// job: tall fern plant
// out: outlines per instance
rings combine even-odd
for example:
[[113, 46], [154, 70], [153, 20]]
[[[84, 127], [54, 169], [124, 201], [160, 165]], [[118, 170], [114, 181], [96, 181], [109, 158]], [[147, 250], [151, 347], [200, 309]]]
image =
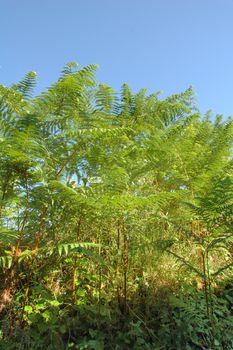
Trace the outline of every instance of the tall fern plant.
[[[2, 293], [2, 310], [11, 309], [15, 295], [20, 294], [21, 312], [20, 321], [23, 325], [25, 307], [37, 290], [35, 286], [40, 286], [38, 294], [49, 293], [60, 300], [75, 304], [82, 303], [84, 296], [89, 300], [98, 302], [100, 311], [101, 302], [112, 298], [124, 313], [129, 312], [129, 301], [141, 287], [149, 286], [156, 291], [162, 283], [178, 284], [178, 270], [177, 259], [190, 270], [189, 280], [193, 279], [193, 273], [201, 276], [205, 284], [206, 297], [209, 298], [210, 286], [217, 277], [230, 271], [232, 254], [232, 121], [214, 120], [201, 116], [195, 104], [194, 93], [191, 88], [182, 93], [161, 100], [158, 93], [148, 95], [145, 88], [134, 94], [128, 85], [124, 84], [119, 95], [106, 85], [97, 83], [95, 77], [97, 66], [92, 65], [79, 69], [76, 63], [72, 62], [64, 67], [58, 80], [46, 91], [35, 97], [32, 93], [36, 76], [32, 71], [23, 80], [9, 88], [0, 85], [0, 156], [1, 160], [0, 179], [0, 206], [1, 226], [0, 237]], [[170, 252], [171, 260], [164, 257], [161, 250]], [[209, 313], [211, 313], [211, 300], [207, 299]], [[14, 321], [13, 312], [10, 321], [12, 329]], [[228, 252], [218, 253], [226, 248]]]

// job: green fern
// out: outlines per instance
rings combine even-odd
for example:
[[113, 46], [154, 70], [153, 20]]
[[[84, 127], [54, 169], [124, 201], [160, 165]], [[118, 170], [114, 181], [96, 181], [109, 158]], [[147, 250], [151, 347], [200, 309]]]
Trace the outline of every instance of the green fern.
[[17, 83], [12, 85], [12, 89], [19, 92], [22, 96], [26, 98], [30, 98], [32, 95], [33, 90], [36, 85], [36, 81], [37, 73], [33, 71], [29, 72], [28, 72], [22, 80]]

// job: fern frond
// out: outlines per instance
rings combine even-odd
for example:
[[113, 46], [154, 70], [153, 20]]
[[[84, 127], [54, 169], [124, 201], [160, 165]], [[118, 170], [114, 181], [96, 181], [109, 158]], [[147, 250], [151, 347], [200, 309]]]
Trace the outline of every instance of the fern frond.
[[29, 72], [28, 72], [22, 80], [17, 83], [12, 85], [12, 89], [19, 92], [22, 96], [26, 98], [30, 98], [32, 95], [33, 90], [36, 85], [36, 81], [37, 73], [33, 71]]
[[73, 61], [74, 62], [70, 62], [66, 64], [63, 68], [61, 72], [61, 79], [67, 76], [67, 75], [71, 75], [76, 73], [77, 71], [78, 63]]

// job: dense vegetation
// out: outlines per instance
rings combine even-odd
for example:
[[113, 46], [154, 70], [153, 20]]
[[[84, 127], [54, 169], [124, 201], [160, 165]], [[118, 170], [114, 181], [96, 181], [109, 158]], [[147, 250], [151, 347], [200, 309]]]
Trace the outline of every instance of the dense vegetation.
[[233, 122], [220, 117], [201, 116], [196, 106], [192, 89], [161, 100], [158, 93], [148, 95], [145, 89], [134, 94], [126, 83], [118, 95], [107, 85], [97, 83], [95, 79], [96, 65], [91, 65], [78, 70], [76, 63], [70, 63], [64, 68], [58, 81], [36, 98], [31, 94], [37, 78], [34, 72], [28, 73], [23, 80], [11, 87], [0, 86], [0, 221], [0, 294], [0, 349], [151, 349], [158, 350], [233, 349], [233, 283], [232, 279], [233, 255], [233, 163], [232, 155]]

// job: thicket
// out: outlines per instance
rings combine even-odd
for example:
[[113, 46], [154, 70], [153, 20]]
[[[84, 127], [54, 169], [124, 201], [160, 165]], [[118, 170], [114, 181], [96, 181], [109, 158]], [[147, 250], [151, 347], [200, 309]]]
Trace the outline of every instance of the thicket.
[[118, 94], [106, 85], [95, 81], [96, 66], [92, 64], [79, 70], [75, 62], [65, 66], [58, 81], [38, 96], [31, 95], [36, 82], [36, 74], [30, 71], [22, 81], [10, 87], [0, 86], [0, 282], [0, 349], [14, 349], [151, 349], [158, 350], [233, 349], [233, 283], [232, 279], [233, 253], [233, 162], [232, 156], [233, 122], [220, 116], [201, 115], [196, 105], [192, 88], [161, 100], [158, 93], [149, 95], [145, 88], [134, 94], [126, 83]]

